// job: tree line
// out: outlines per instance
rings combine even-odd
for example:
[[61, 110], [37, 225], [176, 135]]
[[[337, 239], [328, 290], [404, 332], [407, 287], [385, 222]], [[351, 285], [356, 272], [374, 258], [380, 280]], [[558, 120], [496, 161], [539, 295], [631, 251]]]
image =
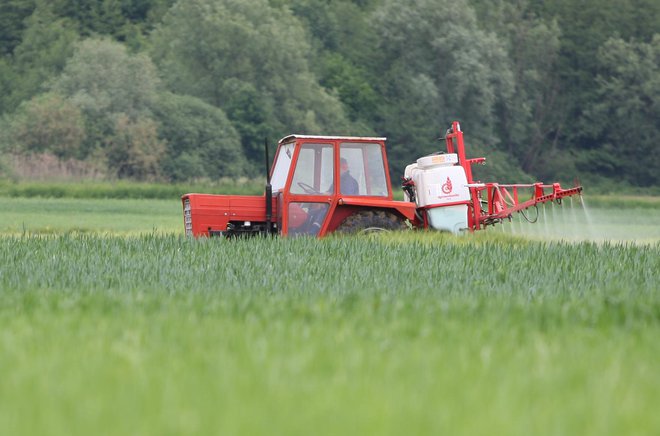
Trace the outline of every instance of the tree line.
[[[486, 155], [490, 162], [477, 175], [505, 182], [580, 178], [586, 183], [647, 187], [660, 185], [660, 3], [655, 0], [597, 0], [538, 2], [526, 0], [3, 0], [0, 6], [0, 148], [4, 155], [49, 156], [100, 167], [108, 176], [144, 180], [183, 180], [257, 175], [263, 166], [263, 138], [277, 139], [290, 133], [388, 136], [390, 164], [395, 175], [416, 158], [439, 149], [444, 129], [455, 119], [460, 120], [468, 137], [471, 155]], [[7, 163], [0, 170], [10, 174]]]

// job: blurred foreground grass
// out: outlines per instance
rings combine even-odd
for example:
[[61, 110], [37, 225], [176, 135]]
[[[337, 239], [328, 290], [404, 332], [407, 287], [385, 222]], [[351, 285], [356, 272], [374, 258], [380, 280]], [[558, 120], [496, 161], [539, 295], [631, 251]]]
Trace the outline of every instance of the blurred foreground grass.
[[310, 239], [189, 240], [175, 235], [127, 237], [85, 235], [0, 237], [0, 372], [0, 428], [13, 435], [311, 434], [598, 435], [653, 434], [660, 432], [660, 373], [656, 370], [660, 355], [659, 245], [535, 242], [500, 234], [481, 234], [463, 238], [437, 234], [392, 234], [373, 237]]

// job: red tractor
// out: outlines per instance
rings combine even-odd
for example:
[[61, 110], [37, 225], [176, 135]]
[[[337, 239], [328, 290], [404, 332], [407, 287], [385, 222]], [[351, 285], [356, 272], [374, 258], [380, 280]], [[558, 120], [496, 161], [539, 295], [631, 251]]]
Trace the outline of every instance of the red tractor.
[[[407, 167], [403, 181], [404, 201], [394, 201], [385, 148], [385, 138], [291, 135], [280, 140], [274, 163], [268, 174], [265, 194], [261, 196], [187, 194], [182, 197], [186, 236], [227, 236], [261, 234], [306, 235], [322, 237], [330, 233], [348, 233], [415, 228], [429, 228], [457, 233], [478, 230], [510, 218], [512, 214], [548, 201], [560, 202], [562, 198], [581, 194], [581, 186], [563, 190], [558, 183], [546, 185], [540, 183], [509, 185], [475, 182], [472, 177], [471, 165], [485, 162], [485, 158], [467, 159], [460, 124], [454, 121], [445, 136], [447, 151], [423, 157]], [[529, 195], [526, 199], [520, 198], [524, 191]]]

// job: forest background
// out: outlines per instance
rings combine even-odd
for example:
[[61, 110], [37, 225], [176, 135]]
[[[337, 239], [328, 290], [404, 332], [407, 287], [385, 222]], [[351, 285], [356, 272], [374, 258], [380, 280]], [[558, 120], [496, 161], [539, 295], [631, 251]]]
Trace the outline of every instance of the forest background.
[[74, 177], [80, 179], [124, 179], [175, 182], [259, 175], [263, 170], [263, 140], [268, 137], [273, 147], [277, 139], [291, 133], [388, 136], [388, 155], [395, 180], [408, 162], [442, 148], [439, 140], [453, 119], [460, 120], [466, 133], [471, 157], [486, 155], [489, 164], [476, 175], [502, 182], [573, 180], [607, 189], [649, 190], [660, 186], [660, 3], [656, 0], [557, 0], [550, 2], [513, 0], [1, 0], [0, 5], [0, 178]]

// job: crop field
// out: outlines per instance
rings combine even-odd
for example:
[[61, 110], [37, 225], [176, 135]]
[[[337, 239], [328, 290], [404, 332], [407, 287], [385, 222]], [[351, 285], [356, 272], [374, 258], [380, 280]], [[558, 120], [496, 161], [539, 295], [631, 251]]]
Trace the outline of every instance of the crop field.
[[[557, 235], [522, 237], [521, 226], [457, 237], [427, 232], [394, 233], [350, 238], [306, 239], [191, 240], [182, 237], [180, 203], [172, 201], [5, 198], [0, 220], [0, 426], [10, 435], [406, 434], [573, 435], [659, 434], [660, 430], [660, 275], [659, 208], [642, 206], [628, 215], [613, 206], [592, 207], [585, 229], [598, 233], [620, 231], [621, 238], [600, 238], [596, 241], [557, 241]], [[556, 225], [573, 220], [555, 213]]]

